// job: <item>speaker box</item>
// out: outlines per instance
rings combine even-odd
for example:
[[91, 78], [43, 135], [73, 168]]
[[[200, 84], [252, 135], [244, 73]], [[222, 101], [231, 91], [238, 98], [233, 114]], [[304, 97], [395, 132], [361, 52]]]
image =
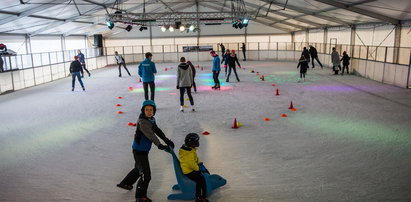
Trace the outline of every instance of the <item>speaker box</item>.
[[103, 38], [102, 34], [95, 34], [94, 37], [94, 46], [101, 48], [103, 47]]

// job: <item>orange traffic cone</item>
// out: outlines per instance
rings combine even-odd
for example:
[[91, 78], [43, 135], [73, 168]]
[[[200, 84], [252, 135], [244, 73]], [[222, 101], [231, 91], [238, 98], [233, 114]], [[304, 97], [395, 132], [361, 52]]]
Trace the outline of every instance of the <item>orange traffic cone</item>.
[[117, 114], [123, 114], [123, 112], [122, 111], [118, 111]]
[[238, 129], [239, 128], [235, 117], [234, 122], [232, 128], [234, 129]]
[[123, 106], [120, 104], [116, 104], [117, 107]]
[[259, 74], [259, 72], [256, 72], [257, 77]]
[[133, 91], [133, 87], [129, 87], [129, 91]]
[[281, 114], [281, 117], [289, 117], [285, 114]]
[[291, 101], [290, 105], [288, 109], [294, 109], [292, 101]]
[[276, 86], [276, 84], [272, 84], [272, 86]]
[[280, 89], [276, 89], [276, 96], [280, 95], [279, 90]]
[[265, 121], [270, 121], [271, 119], [266, 117], [262, 119]]
[[210, 133], [207, 131], [205, 131], [201, 134], [205, 135], [209, 135]]
[[120, 99], [124, 98], [120, 96], [116, 98]]

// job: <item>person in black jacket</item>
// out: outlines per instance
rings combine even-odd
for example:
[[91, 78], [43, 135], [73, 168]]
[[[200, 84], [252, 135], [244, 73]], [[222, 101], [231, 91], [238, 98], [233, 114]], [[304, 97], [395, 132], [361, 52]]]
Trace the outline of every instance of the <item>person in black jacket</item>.
[[319, 60], [318, 58], [318, 54], [316, 48], [311, 45], [310, 44], [309, 54], [310, 52], [312, 63], [312, 68], [316, 67], [315, 66], [314, 63], [314, 59], [316, 59], [316, 60], [319, 64], [321, 67], [322, 69], [323, 67], [323, 66]]
[[[72, 91], [74, 91], [75, 85], [75, 78], [77, 77], [79, 82], [82, 87], [83, 91], [85, 91], [85, 88], [81, 78], [82, 73], [83, 75], [83, 71], [82, 64], [78, 61], [79, 57], [78, 56], [74, 56], [74, 58], [75, 60], [71, 62], [70, 67], [70, 71], [72, 78]], [[81, 75], [80, 73], [81, 71]]]
[[220, 46], [222, 54], [222, 57], [224, 55], [225, 51], [225, 45], [224, 47], [223, 43], [221, 43]]
[[300, 80], [298, 82], [304, 81], [305, 83], [305, 75], [307, 71], [307, 70], [309, 67], [308, 63], [305, 57], [303, 56], [301, 56], [299, 60], [299, 62], [297, 68], [297, 70], [300, 66]]
[[340, 61], [343, 61], [343, 66], [341, 75], [345, 74], [344, 73], [344, 69], [348, 70], [347, 71], [347, 74], [349, 74], [348, 65], [349, 67], [349, 62], [350, 58], [346, 52], [345, 50], [343, 53], [343, 56]]
[[240, 66], [236, 53], [235, 55], [235, 50], [231, 50], [231, 53], [229, 57], [228, 58], [229, 73], [228, 74], [226, 80], [226, 82], [229, 82], [229, 79], [231, 74], [231, 70], [233, 69], [238, 82], [240, 81], [238, 75], [236, 71], [236, 63], [238, 64], [239, 68], [241, 68], [241, 64]]
[[221, 64], [225, 63], [224, 64], [223, 66], [225, 70], [225, 76], [227, 76], [227, 69], [228, 59], [230, 56], [230, 50], [228, 49], [226, 49], [226, 51], [222, 57]]
[[302, 57], [303, 55], [304, 57], [309, 64], [310, 60], [310, 54], [306, 47], [303, 47]]
[[242, 47], [241, 47], [244, 59], [243, 57], [243, 61], [246, 61], [246, 47], [245, 43], [242, 43]]

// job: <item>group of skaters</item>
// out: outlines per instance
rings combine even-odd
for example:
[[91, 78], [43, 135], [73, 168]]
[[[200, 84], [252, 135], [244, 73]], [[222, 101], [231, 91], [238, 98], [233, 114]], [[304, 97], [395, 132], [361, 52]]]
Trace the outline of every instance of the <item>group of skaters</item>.
[[85, 91], [84, 82], [83, 84], [82, 78], [84, 78], [84, 70], [87, 72], [89, 77], [92, 76], [86, 67], [85, 61], [85, 57], [81, 50], [77, 50], [77, 54], [78, 55], [74, 56], [74, 61], [71, 62], [69, 71], [72, 77], [72, 91], [74, 91], [75, 87], [75, 80], [77, 76], [77, 78], [83, 90], [84, 91]]
[[[309, 50], [305, 47], [304, 47], [296, 69], [300, 68], [300, 78], [298, 82], [302, 82], [305, 81], [305, 77], [306, 73], [309, 68], [309, 64], [311, 60], [312, 63], [312, 69], [314, 69], [315, 65], [314, 61], [315, 59], [323, 70], [323, 66], [321, 63], [318, 58], [318, 54], [316, 48], [311, 45], [310, 44], [309, 49]], [[344, 50], [343, 55], [341, 59], [340, 56], [335, 47], [332, 48], [331, 59], [333, 67], [332, 68], [335, 75], [338, 75], [338, 72], [341, 71], [341, 60], [343, 63], [342, 71], [341, 75], [345, 74], [343, 73], [345, 69], [348, 75], [349, 73], [348, 67], [350, 59], [350, 58], [346, 52]]]

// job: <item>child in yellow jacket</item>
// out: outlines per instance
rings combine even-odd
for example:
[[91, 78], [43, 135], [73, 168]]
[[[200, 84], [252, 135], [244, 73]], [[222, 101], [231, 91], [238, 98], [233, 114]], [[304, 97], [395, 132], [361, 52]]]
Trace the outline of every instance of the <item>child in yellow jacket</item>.
[[185, 140], [185, 144], [179, 149], [179, 154], [180, 164], [183, 174], [187, 176], [190, 179], [196, 182], [196, 202], [209, 202], [206, 198], [206, 184], [204, 176], [203, 177], [202, 172], [205, 172], [209, 174], [209, 172], [200, 160], [197, 155], [196, 151], [197, 151], [196, 147], [199, 147], [199, 135], [195, 133], [191, 133], [186, 136]]

